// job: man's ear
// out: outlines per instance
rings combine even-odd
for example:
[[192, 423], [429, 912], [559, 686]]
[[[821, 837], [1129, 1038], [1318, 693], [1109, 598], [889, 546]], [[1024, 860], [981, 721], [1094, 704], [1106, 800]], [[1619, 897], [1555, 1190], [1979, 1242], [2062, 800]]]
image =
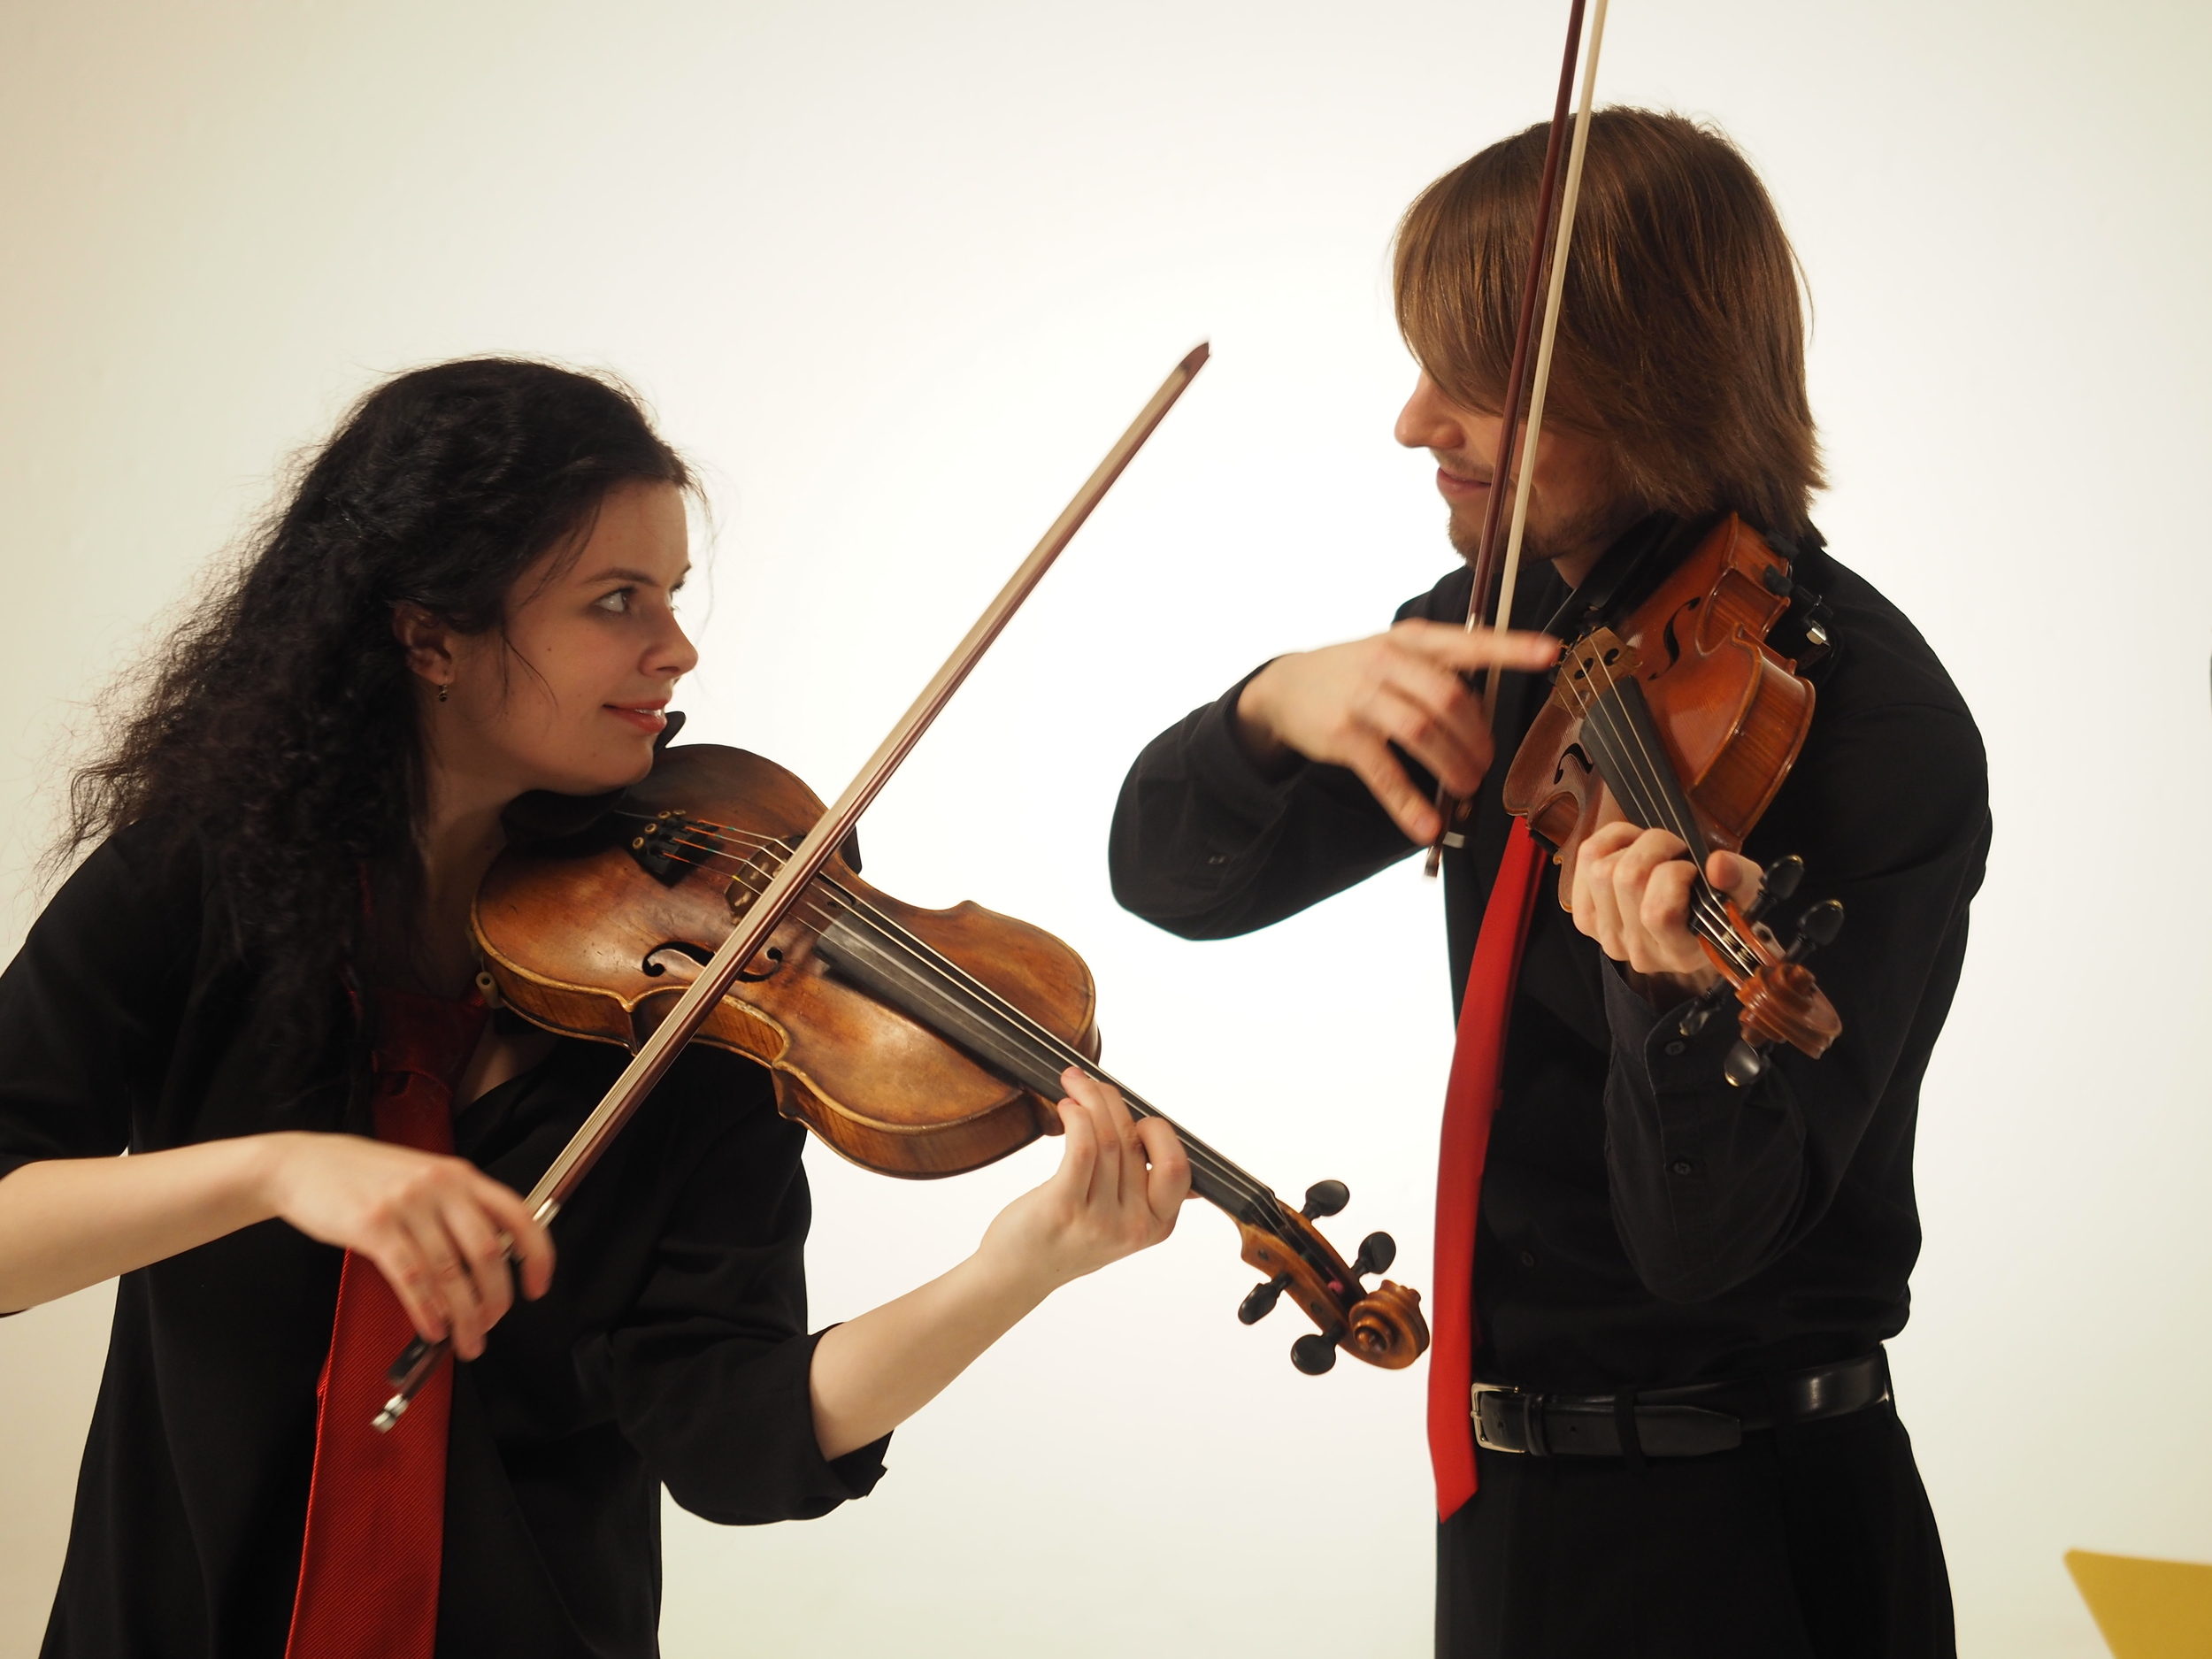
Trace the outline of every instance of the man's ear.
[[410, 671], [433, 687], [442, 687], [451, 685], [456, 670], [452, 651], [452, 631], [447, 623], [422, 606], [403, 601], [393, 607], [392, 633], [405, 652]]

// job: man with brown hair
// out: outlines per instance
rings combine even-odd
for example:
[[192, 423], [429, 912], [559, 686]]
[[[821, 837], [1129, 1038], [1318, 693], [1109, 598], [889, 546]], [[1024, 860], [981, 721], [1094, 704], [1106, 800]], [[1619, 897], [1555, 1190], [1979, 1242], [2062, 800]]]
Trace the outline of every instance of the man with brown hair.
[[[1760, 180], [1724, 136], [1678, 117], [1617, 108], [1594, 117], [1511, 631], [1464, 632], [1471, 572], [1455, 569], [1377, 637], [1275, 658], [1148, 745], [1125, 782], [1110, 841], [1115, 893], [1126, 908], [1187, 939], [1259, 929], [1411, 855], [1436, 834], [1435, 783], [1475, 803], [1443, 866], [1455, 1007], [1462, 1005], [1482, 922], [1509, 845], [1499, 780], [1544, 697], [1555, 641], [1609, 593], [1655, 580], [1732, 511], [1791, 559], [1796, 596], [1770, 640], [1817, 687], [1810, 733], [1741, 858], [1718, 853], [1709, 875], [1740, 899], [1758, 890], [1761, 862], [1801, 855], [1807, 900], [1839, 899], [1849, 924], [1814, 964], [1845, 1030], [1820, 1061], [1782, 1048], [1748, 1085], [1726, 1080], [1732, 1018], [1685, 1032], [1684, 1007], [1716, 978], [1686, 924], [1693, 871], [1668, 833], [1609, 821], [1543, 873], [1510, 998], [1479, 1193], [1440, 1192], [1440, 1215], [1474, 1206], [1471, 1306], [1437, 1304], [1431, 1425], [1440, 1484], [1437, 1651], [1445, 1655], [1923, 1655], [1954, 1652], [1949, 1592], [1936, 1527], [1891, 1394], [1881, 1343], [1902, 1327], [1919, 1238], [1910, 1165], [1919, 1083], [1955, 987], [1989, 837], [1985, 760], [1975, 723], [1938, 660], [1899, 611], [1824, 550], [1807, 511], [1820, 480], [1793, 253]], [[1398, 319], [1422, 373], [1395, 435], [1435, 455], [1454, 546], [1471, 559], [1486, 505], [1546, 127], [1494, 144], [1428, 188], [1404, 217], [1395, 265]], [[1502, 675], [1494, 736], [1464, 677], [1485, 668]], [[1441, 1364], [1452, 1321], [1475, 1387]], [[1437, 1284], [1470, 1283], [1465, 1259], [1438, 1263]]]

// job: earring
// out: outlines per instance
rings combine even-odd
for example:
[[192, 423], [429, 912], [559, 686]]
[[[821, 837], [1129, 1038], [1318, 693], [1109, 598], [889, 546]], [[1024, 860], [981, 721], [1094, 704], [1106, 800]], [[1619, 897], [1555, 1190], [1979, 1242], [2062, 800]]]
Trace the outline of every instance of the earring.
[[437, 687], [436, 699], [439, 703], [443, 703], [449, 701], [449, 684], [442, 683]]

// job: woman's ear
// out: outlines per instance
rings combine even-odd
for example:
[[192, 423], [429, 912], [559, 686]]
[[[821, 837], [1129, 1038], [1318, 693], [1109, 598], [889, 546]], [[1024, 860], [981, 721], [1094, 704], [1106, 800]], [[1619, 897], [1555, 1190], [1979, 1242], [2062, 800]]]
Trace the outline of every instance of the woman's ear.
[[403, 602], [393, 606], [392, 632], [404, 651], [410, 671], [441, 693], [453, 683], [457, 669], [452, 650], [453, 634], [449, 626], [428, 610], [413, 603]]

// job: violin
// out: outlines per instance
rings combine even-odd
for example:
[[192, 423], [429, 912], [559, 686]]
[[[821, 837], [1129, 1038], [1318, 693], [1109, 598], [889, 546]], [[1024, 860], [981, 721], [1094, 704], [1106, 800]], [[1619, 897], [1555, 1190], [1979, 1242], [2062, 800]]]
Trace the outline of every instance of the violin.
[[[1602, 792], [1609, 791], [1631, 822], [1674, 833], [1695, 864], [1687, 923], [1722, 979], [1683, 1014], [1680, 1034], [1694, 1035], [1731, 994], [1740, 1004], [1740, 1038], [1724, 1064], [1731, 1082], [1746, 1086], [1765, 1069], [1767, 1049], [1783, 1041], [1817, 1059], [1841, 1032], [1840, 1019], [1801, 959], [1838, 935], [1844, 911], [1832, 899], [1803, 910], [1792, 944], [1783, 947], [1765, 918], [1796, 890], [1805, 868], [1793, 856], [1768, 867], [1758, 898], [1745, 910], [1712, 887], [1705, 871], [1712, 850], [1738, 851], [1787, 776], [1813, 720], [1815, 688], [1767, 639], [1794, 601], [1806, 611], [1808, 643], [1820, 650], [1827, 643], [1820, 602], [1793, 583], [1787, 557], [1732, 513], [1695, 536], [1694, 547], [1631, 609], [1610, 598], [1580, 605], [1593, 618], [1562, 656], [1551, 691], [1511, 762], [1502, 788], [1505, 807], [1555, 851], [1578, 843], [1596, 826]], [[1629, 549], [1617, 574], [1600, 565], [1585, 588], [1632, 587], [1643, 564], [1663, 564], [1686, 537]]]
[[[1073, 1065], [1118, 1087], [1134, 1115], [1166, 1115], [1100, 1069], [1094, 980], [1079, 956], [1050, 933], [970, 902], [942, 910], [922, 910], [879, 891], [855, 872], [849, 841], [815, 879], [693, 1038], [753, 1059], [772, 1071], [780, 1109], [848, 1159], [879, 1173], [924, 1179], [973, 1171], [1059, 1129], [1060, 1073]], [[486, 969], [505, 1003], [536, 1025], [571, 1036], [638, 1048], [687, 988], [826, 809], [795, 775], [757, 754], [704, 743], [664, 749], [653, 772], [579, 831], [533, 837], [526, 818], [480, 887], [472, 923]], [[1310, 1375], [1329, 1371], [1340, 1348], [1386, 1370], [1411, 1365], [1429, 1340], [1417, 1292], [1385, 1279], [1371, 1291], [1361, 1281], [1390, 1267], [1396, 1248], [1387, 1233], [1370, 1233], [1348, 1265], [1313, 1224], [1349, 1201], [1342, 1182], [1317, 1182], [1299, 1210], [1180, 1125], [1171, 1120], [1190, 1156], [1193, 1191], [1228, 1216], [1240, 1233], [1243, 1258], [1266, 1276], [1239, 1311], [1255, 1324], [1286, 1293], [1318, 1328], [1293, 1344], [1293, 1363]]]
[[[1793, 604], [1803, 608], [1810, 648], [1825, 650], [1824, 607], [1792, 580], [1788, 558], [1732, 513], [1712, 524], [1670, 572], [1666, 561], [1683, 551], [1677, 538], [1628, 542], [1598, 563], [1562, 616], [1583, 611], [1587, 621], [1555, 668], [1551, 691], [1502, 785], [1506, 807], [1557, 852], [1593, 829], [1606, 791], [1632, 823], [1676, 833], [1695, 862], [1688, 924], [1722, 978], [1681, 1015], [1680, 1035], [1695, 1035], [1732, 994], [1740, 1004], [1740, 1038], [1724, 1062], [1731, 1083], [1748, 1086], [1768, 1068], [1767, 1051], [1783, 1041], [1817, 1059], [1840, 1033], [1841, 1021], [1801, 958], [1838, 935], [1844, 911], [1833, 900], [1803, 910], [1793, 942], [1782, 946], [1764, 918], [1795, 892], [1805, 867], [1793, 856], [1765, 870], [1759, 898], [1745, 910], [1712, 887], [1705, 871], [1712, 849], [1738, 850], [1793, 765], [1812, 718], [1815, 687], [1766, 639]], [[1585, 0], [1571, 0], [1564, 53], [1540, 181], [1492, 478], [1515, 480], [1510, 526], [1501, 539], [1506, 491], [1492, 489], [1476, 551], [1466, 626], [1502, 626], [1512, 612], [1592, 116], [1609, 0], [1594, 0], [1571, 143], [1566, 123], [1584, 31]], [[1471, 806], [1438, 786], [1440, 829], [1426, 870], [1436, 875], [1444, 846], [1462, 844]], [[1494, 725], [1500, 675], [1491, 671], [1483, 687], [1484, 718]]]
[[[902, 904], [861, 880], [851, 852], [856, 823], [1209, 358], [1202, 342], [1179, 361], [837, 799], [826, 808], [793, 776], [757, 755], [706, 745], [663, 749], [649, 778], [611, 800], [527, 797], [508, 814], [516, 838], [481, 884], [472, 915], [490, 991], [547, 1029], [627, 1047], [631, 1060], [526, 1198], [537, 1221], [548, 1224], [694, 1038], [754, 1057], [773, 1072], [780, 1107], [848, 1158], [886, 1174], [933, 1178], [980, 1167], [1061, 1126], [1050, 1106], [1071, 1064], [1119, 1089], [1131, 1111], [1171, 1123], [1189, 1152], [1194, 1190], [1238, 1225], [1244, 1259], [1268, 1277], [1242, 1301], [1240, 1320], [1256, 1324], [1286, 1292], [1318, 1328], [1293, 1343], [1293, 1363], [1310, 1375], [1331, 1370], [1340, 1348], [1386, 1370], [1409, 1366], [1430, 1341], [1417, 1292], [1384, 1280], [1371, 1291], [1360, 1282], [1389, 1268], [1396, 1248], [1387, 1233], [1371, 1233], [1348, 1264], [1313, 1225], [1349, 1202], [1342, 1182], [1317, 1182], [1298, 1210], [1098, 1068], [1094, 990], [1087, 967], [1056, 937], [969, 903], [939, 912]], [[392, 1394], [372, 1424], [388, 1433], [449, 1352], [449, 1342], [415, 1339], [387, 1371]]]

